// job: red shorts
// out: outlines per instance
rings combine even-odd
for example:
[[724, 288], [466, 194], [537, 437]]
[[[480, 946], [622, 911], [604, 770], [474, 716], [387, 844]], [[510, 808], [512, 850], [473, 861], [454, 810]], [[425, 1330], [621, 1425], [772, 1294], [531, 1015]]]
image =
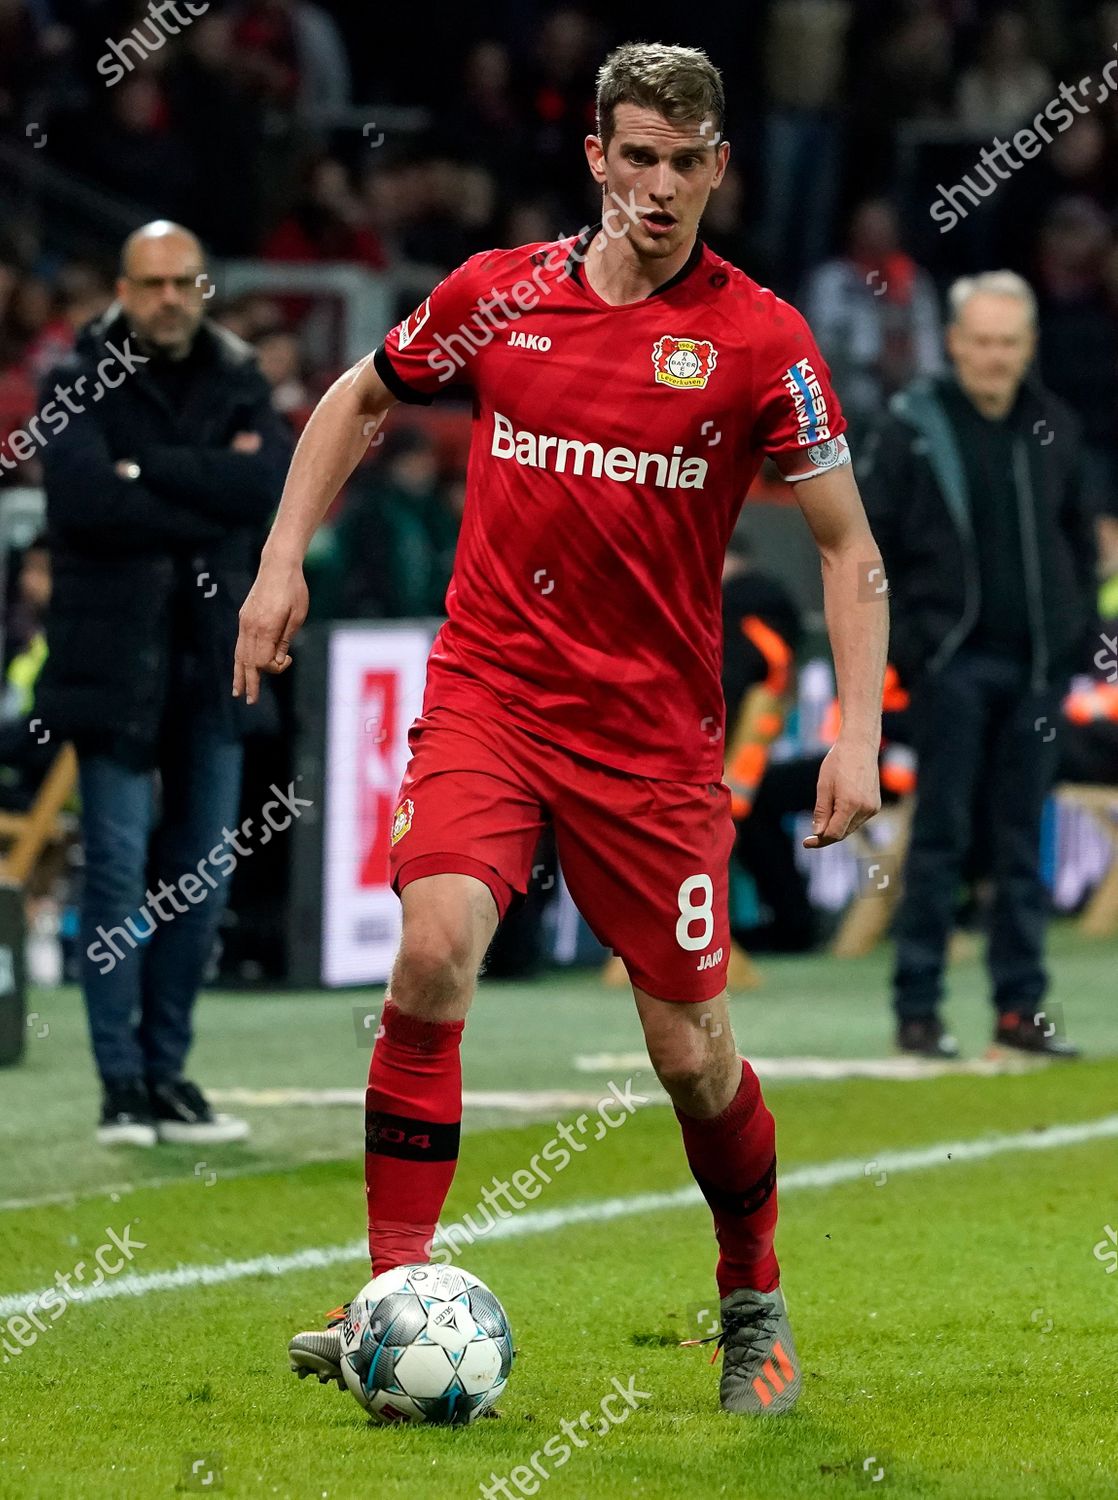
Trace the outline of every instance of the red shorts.
[[525, 893], [533, 876], [533, 859], [545, 821], [553, 824], [561, 868], [574, 901], [599, 940], [622, 956], [632, 983], [657, 998], [687, 1002], [711, 1000], [725, 989], [729, 954], [728, 865], [734, 835], [728, 787], [640, 778], [597, 764], [538, 737], [493, 712], [493, 704], [480, 698], [477, 718], [455, 708], [437, 707], [414, 723], [409, 739], [413, 754], [402, 785], [392, 831], [391, 876], [397, 892], [416, 879], [439, 873], [465, 873], [487, 884], [503, 917], [514, 892]]

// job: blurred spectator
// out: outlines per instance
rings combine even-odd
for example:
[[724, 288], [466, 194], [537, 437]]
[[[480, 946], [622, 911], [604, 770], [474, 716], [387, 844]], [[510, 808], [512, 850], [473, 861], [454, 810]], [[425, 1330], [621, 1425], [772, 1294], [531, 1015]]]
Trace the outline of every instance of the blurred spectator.
[[180, 51], [169, 66], [165, 82], [171, 117], [182, 130], [203, 170], [194, 175], [188, 206], [188, 221], [194, 224], [202, 240], [220, 255], [249, 255], [258, 248], [260, 237], [264, 131], [263, 106], [244, 79], [240, 54], [234, 42], [234, 21], [231, 13], [210, 11], [200, 16], [185, 33]]
[[897, 214], [885, 200], [871, 200], [859, 205], [851, 220], [846, 256], [820, 265], [807, 279], [802, 308], [828, 364], [856, 438], [881, 411], [888, 398], [916, 376], [937, 374], [943, 369], [942, 332], [936, 291], [930, 276], [901, 249]]
[[434, 159], [422, 167], [423, 191], [403, 232], [401, 248], [408, 258], [422, 265], [434, 267], [446, 273], [478, 251], [492, 246], [495, 234], [496, 198], [494, 179], [481, 167], [459, 165], [447, 159]]
[[977, 135], [990, 136], [1000, 132], [1011, 132], [1044, 105], [1052, 95], [1054, 84], [1048, 69], [1032, 53], [1027, 20], [1013, 9], [999, 9], [988, 21], [981, 43], [977, 62], [961, 74], [956, 100], [956, 117], [959, 123]]
[[244, 75], [267, 103], [281, 110], [292, 110], [297, 118], [307, 123], [329, 122], [341, 116], [350, 104], [351, 83], [348, 58], [336, 24], [328, 12], [306, 0], [252, 0], [240, 10], [235, 26], [236, 45]]
[[54, 286], [53, 315], [32, 340], [25, 354], [25, 364], [37, 381], [72, 348], [79, 330], [87, 323], [104, 312], [112, 301], [112, 288], [108, 281], [96, 267], [82, 262], [71, 262], [60, 269]]
[[[29, 543], [20, 557], [14, 592], [5, 624], [4, 647], [5, 673], [14, 657], [38, 649], [36, 643], [42, 640], [45, 657], [44, 620], [51, 593], [51, 566], [46, 534], [41, 534]], [[6, 706], [11, 707], [11, 699]]]
[[535, 56], [520, 75], [528, 77], [525, 89], [527, 117], [528, 162], [535, 185], [542, 181], [558, 196], [565, 218], [578, 219], [578, 228], [586, 221], [584, 205], [599, 203], [592, 195], [582, 147], [586, 134], [596, 132], [595, 95], [595, 73], [603, 52], [597, 25], [585, 13], [563, 6], [549, 13], [540, 29]]
[[255, 344], [260, 371], [271, 388], [273, 409], [285, 416], [300, 419], [296, 425], [301, 426], [314, 404], [314, 399], [303, 379], [302, 363], [299, 341], [297, 335], [278, 328], [259, 337]]
[[1091, 660], [1063, 703], [1064, 728], [1060, 738], [1059, 780], [1083, 784], [1118, 786], [1118, 511], [1097, 517], [1096, 526], [1098, 557], [1097, 634], [1093, 635]]
[[521, 182], [521, 172], [516, 166], [526, 123], [523, 111], [514, 93], [514, 69], [508, 48], [499, 40], [485, 40], [473, 47], [465, 59], [460, 100], [450, 106], [437, 123], [438, 139], [446, 153], [483, 166], [517, 184]]
[[197, 162], [172, 118], [158, 74], [149, 67], [129, 74], [73, 122], [63, 148], [75, 167], [104, 190], [118, 196], [142, 211], [179, 217], [188, 209], [197, 173], [205, 171], [206, 164]]
[[1094, 114], [1078, 118], [1066, 131], [1055, 136], [1049, 146], [1000, 187], [989, 208], [997, 216], [998, 244], [1004, 261], [1026, 275], [1034, 274], [1035, 230], [1061, 202], [1072, 198], [1093, 206], [1108, 218], [1118, 187], [1115, 158], [1108, 131]]
[[711, 193], [700, 227], [700, 236], [713, 251], [737, 266], [748, 269], [752, 258], [752, 244], [746, 229], [748, 217], [745, 211], [743, 178], [735, 164], [731, 160], [719, 187]]
[[557, 237], [561, 231], [556, 228], [556, 222], [549, 204], [541, 200], [525, 200], [513, 205], [508, 212], [503, 233], [498, 236], [500, 246], [507, 248], [528, 244], [547, 242]]
[[47, 655], [44, 621], [51, 594], [50, 558], [45, 536], [38, 536], [23, 551], [18, 573], [16, 595], [8, 620], [5, 641], [4, 695], [0, 708], [0, 808], [9, 811], [25, 811], [31, 806], [40, 784], [59, 748], [38, 732], [41, 720], [32, 728], [36, 689]]
[[1102, 500], [1118, 499], [1118, 465], [1115, 461], [1115, 445], [1118, 440], [1118, 389], [1114, 378], [1118, 367], [1118, 312], [1115, 299], [1118, 287], [1108, 287], [1106, 280], [1107, 261], [1112, 245], [1110, 228], [1102, 212], [1087, 199], [1068, 199], [1056, 205], [1042, 226], [1037, 263], [1040, 330], [1040, 370], [1045, 384], [1071, 406], [1080, 420], [1089, 461], [1092, 490]]
[[866, 87], [852, 90], [851, 105], [855, 110], [872, 110], [881, 137], [890, 139], [895, 121], [944, 118], [950, 111], [954, 36], [951, 23], [936, 0], [920, 0], [898, 7], [893, 0], [879, 0], [860, 8], [856, 54], [868, 63], [868, 76], [859, 68], [858, 79], [866, 78]]
[[781, 291], [796, 287], [807, 269], [828, 252], [842, 166], [843, 148], [842, 98], [844, 83], [845, 38], [854, 13], [850, 0], [773, 0], [765, 53], [768, 108], [764, 129], [764, 216], [760, 237], [774, 283]]
[[[726, 782], [731, 788], [736, 829], [734, 856], [752, 879], [762, 910], [761, 924], [736, 937], [752, 949], [804, 950], [813, 945], [815, 920], [807, 899], [806, 883], [796, 867], [791, 839], [784, 825], [789, 784], [788, 762], [774, 767], [768, 760], [769, 745], [783, 732], [784, 716], [792, 695], [795, 658], [803, 636], [801, 613], [780, 579], [756, 567], [750, 547], [739, 537], [733, 538], [723, 568], [722, 599], [724, 649], [722, 678], [726, 707]], [[793, 802], [799, 807], [804, 781], [813, 775], [807, 805], [814, 805], [821, 754], [804, 770], [799, 761], [791, 774]]]
[[291, 212], [266, 240], [262, 254], [269, 260], [300, 262], [352, 262], [376, 271], [386, 266], [384, 249], [376, 232], [369, 226], [360, 197], [353, 191], [346, 168], [336, 159], [324, 155], [316, 158], [307, 168], [304, 188]]
[[284, 327], [285, 320], [282, 307], [277, 299], [264, 293], [248, 293], [214, 308], [213, 320], [248, 343], [255, 343], [261, 338]]
[[430, 436], [416, 428], [402, 427], [388, 431], [379, 463], [356, 474], [336, 529], [337, 551], [343, 571], [340, 593], [341, 612], [348, 617], [419, 617], [443, 615], [458, 533], [459, 520], [440, 485], [437, 454]]
[[1059, 399], [1024, 382], [1036, 345], [1036, 307], [1030, 287], [1012, 272], [994, 272], [954, 284], [948, 345], [955, 373], [936, 381], [918, 380], [894, 403], [859, 474], [866, 507], [885, 564], [892, 601], [891, 655], [911, 696], [913, 737], [918, 759], [917, 800], [898, 916], [893, 989], [900, 1050], [933, 1057], [955, 1056], [958, 1048], [940, 1021], [945, 959], [960, 878], [973, 843], [978, 807], [989, 827], [993, 889], [988, 954], [998, 1045], [1054, 1055], [1076, 1055], [1073, 1047], [1034, 1024], [1048, 985], [1044, 963], [1047, 899], [1040, 872], [1040, 816], [1056, 770], [1058, 707], [1084, 647], [1092, 606], [1095, 558], [1082, 455], [1073, 414]]

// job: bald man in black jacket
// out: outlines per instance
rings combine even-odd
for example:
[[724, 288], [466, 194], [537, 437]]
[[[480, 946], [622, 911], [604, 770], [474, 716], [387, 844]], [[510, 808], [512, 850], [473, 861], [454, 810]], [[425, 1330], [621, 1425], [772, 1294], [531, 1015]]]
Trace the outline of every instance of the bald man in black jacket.
[[264, 528], [280, 494], [291, 445], [248, 346], [204, 317], [205, 265], [197, 238], [179, 226], [160, 220], [137, 231], [124, 246], [117, 304], [81, 333], [72, 355], [47, 378], [40, 415], [54, 429], [42, 448], [55, 585], [47, 625], [49, 655], [36, 704], [55, 741], [73, 740], [79, 759], [85, 867], [81, 936], [83, 986], [104, 1101], [98, 1136], [103, 1143], [216, 1142], [243, 1137], [245, 1123], [214, 1115], [200, 1089], [183, 1077], [194, 1006], [237, 857], [235, 842], [242, 760], [243, 706], [227, 696], [227, 667], [237, 635], [237, 611], [254, 575]]

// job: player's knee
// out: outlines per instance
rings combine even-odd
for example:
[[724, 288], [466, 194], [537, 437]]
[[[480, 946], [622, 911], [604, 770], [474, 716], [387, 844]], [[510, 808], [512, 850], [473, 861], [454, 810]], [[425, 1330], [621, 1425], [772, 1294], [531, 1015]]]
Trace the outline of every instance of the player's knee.
[[740, 1065], [727, 1023], [710, 1030], [686, 1024], [647, 1038], [651, 1063], [662, 1085], [674, 1103], [687, 1113], [708, 1114], [713, 1101], [721, 1099]]
[[477, 966], [472, 935], [466, 927], [444, 922], [406, 923], [393, 971], [390, 988], [394, 1002], [405, 1012], [426, 1015], [453, 1008], [470, 994], [476, 975]]
[[711, 1061], [704, 1038], [690, 1035], [685, 1031], [674, 1036], [661, 1039], [649, 1046], [650, 1060], [663, 1087], [673, 1100], [690, 1096], [701, 1090], [710, 1071]]

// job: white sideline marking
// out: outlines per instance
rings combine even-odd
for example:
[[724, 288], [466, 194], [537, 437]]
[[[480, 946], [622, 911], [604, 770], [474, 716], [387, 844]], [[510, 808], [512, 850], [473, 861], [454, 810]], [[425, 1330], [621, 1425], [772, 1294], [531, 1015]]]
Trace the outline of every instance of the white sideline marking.
[[[364, 1105], [365, 1088], [324, 1088], [271, 1087], [260, 1089], [235, 1087], [209, 1090], [211, 1100], [224, 1106], [239, 1107]], [[597, 1107], [602, 1101], [601, 1091], [594, 1092], [565, 1090], [519, 1091], [466, 1091], [462, 1092], [464, 1109], [485, 1109], [516, 1112], [543, 1111]], [[647, 1054], [641, 1054], [644, 1064], [648, 1066]], [[654, 1102], [666, 1102], [666, 1096]]]
[[[535, 1114], [543, 1118], [555, 1110], [596, 1108], [602, 1101], [602, 1091], [465, 1091], [463, 1095], [464, 1109], [506, 1111], [529, 1117]], [[258, 1090], [240, 1088], [210, 1090], [208, 1096], [215, 1103], [236, 1107], [305, 1106], [362, 1106], [365, 1089], [302, 1089], [278, 1087]], [[180, 1174], [121, 1183], [110, 1183], [91, 1191], [66, 1190], [29, 1197], [0, 1199], [0, 1213], [108, 1199], [142, 1191], [178, 1187], [193, 1180]], [[336, 1149], [284, 1159], [221, 1168], [219, 1176], [224, 1180], [280, 1173], [312, 1165], [352, 1160], [352, 1152], [344, 1154]], [[654, 1091], [646, 1105], [662, 1106], [670, 1102], [657, 1083], [646, 1084]]]
[[[79, 1300], [82, 1304], [128, 1296], [141, 1297], [160, 1291], [223, 1284], [260, 1275], [277, 1276], [366, 1258], [367, 1242], [360, 1240], [346, 1244], [208, 1265], [183, 1265], [172, 1270], [123, 1274], [85, 1291]], [[1013, 1152], [1044, 1151], [1118, 1136], [1118, 1113], [1092, 1121], [898, 1151], [879, 1150], [870, 1160], [876, 1169], [899, 1173], [986, 1159]], [[690, 1184], [672, 1191], [632, 1195], [521, 1213], [516, 1217], [498, 1221], [484, 1239], [498, 1241], [557, 1231], [577, 1224], [600, 1223], [641, 1214], [698, 1206], [703, 1201], [697, 1186]], [[850, 1158], [790, 1169], [779, 1176], [779, 1192], [828, 1188], [866, 1178], [867, 1161]], [[21, 1311], [41, 1296], [44, 1290], [0, 1295], [0, 1319]]]
[[[987, 1057], [958, 1061], [937, 1061], [911, 1056], [884, 1058], [849, 1059], [804, 1056], [759, 1058], [749, 1055], [750, 1064], [761, 1079], [835, 1081], [857, 1078], [914, 1081], [956, 1074], [983, 1076], [1030, 1072], [1047, 1065], [1045, 1059], [1022, 1056]], [[587, 1073], [633, 1072], [650, 1066], [646, 1052], [631, 1052], [579, 1055], [574, 1058], [575, 1071]]]

